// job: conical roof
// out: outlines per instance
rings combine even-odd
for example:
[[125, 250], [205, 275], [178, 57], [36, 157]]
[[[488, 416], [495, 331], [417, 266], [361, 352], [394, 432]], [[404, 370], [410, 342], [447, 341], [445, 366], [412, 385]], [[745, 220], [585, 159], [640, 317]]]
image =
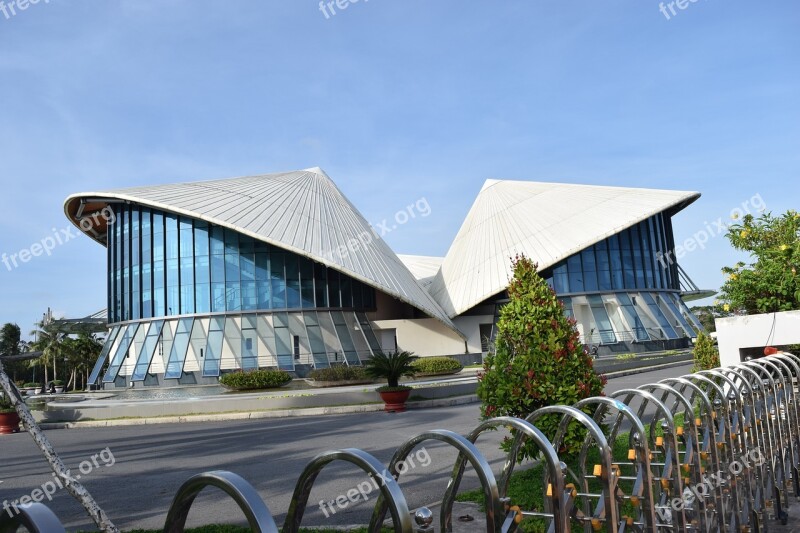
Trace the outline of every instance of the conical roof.
[[[77, 225], [76, 215], [82, 200], [96, 208], [106, 200], [127, 201], [207, 221], [236, 231], [322, 263], [413, 306], [458, 331], [436, 302], [421, 286], [403, 263], [319, 167], [306, 170], [209, 181], [139, 187], [71, 195], [65, 202], [65, 212], [72, 222]], [[102, 243], [100, 235], [85, 232]]]
[[676, 212], [697, 199], [701, 194], [694, 192], [519, 181], [487, 180], [471, 208], [447, 254], [438, 273], [428, 289], [450, 317], [454, 317], [506, 289], [512, 273], [510, 259], [518, 254], [524, 254], [538, 263], [542, 270], [661, 211]]

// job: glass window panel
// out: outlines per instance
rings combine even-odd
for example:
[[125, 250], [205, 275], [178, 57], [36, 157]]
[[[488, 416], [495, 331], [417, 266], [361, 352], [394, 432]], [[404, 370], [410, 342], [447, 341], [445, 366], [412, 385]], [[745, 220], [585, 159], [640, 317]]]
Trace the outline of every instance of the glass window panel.
[[661, 328], [668, 338], [673, 339], [680, 338], [669, 322], [667, 318], [659, 307], [651, 294], [647, 292], [642, 292], [641, 294], [651, 313], [655, 318]]
[[[198, 318], [199, 319], [195, 319], [190, 338], [190, 346], [195, 358], [196, 366], [198, 370], [203, 368], [203, 361], [204, 361], [207, 342], [207, 336], [203, 322], [203, 320]], [[184, 362], [184, 369], [190, 370], [195, 365], [189, 366], [188, 362]]]
[[316, 307], [321, 308], [328, 307], [327, 278], [327, 269], [324, 265], [316, 264], [314, 266], [315, 276]]
[[256, 285], [256, 281], [243, 281], [241, 284], [242, 310], [256, 310], [258, 307], [258, 303]]
[[246, 254], [250, 255], [254, 253], [254, 241], [251, 237], [239, 234], [238, 237], [239, 240], [238, 245], [238, 249], [240, 254]]
[[[195, 283], [210, 283], [210, 258], [206, 255], [202, 256], [198, 256], [194, 258], [194, 271]], [[186, 258], [182, 258], [183, 261]]]
[[617, 342], [613, 327], [602, 299], [599, 295], [587, 295], [590, 306], [591, 312], [599, 334], [602, 344], [608, 344]]
[[339, 284], [339, 272], [328, 268], [328, 297], [329, 307], [341, 307]]
[[278, 364], [279, 368], [290, 371], [294, 371], [293, 340], [288, 327], [288, 314], [284, 312], [273, 315], [273, 323], [275, 335], [276, 347]]
[[678, 326], [686, 336], [694, 336], [695, 332], [693, 327], [689, 323], [676, 305], [671, 297], [672, 295], [668, 293], [657, 295], [657, 298], [664, 303], [669, 311], [676, 319], [676, 331]]
[[177, 259], [179, 255], [178, 228], [178, 221], [176, 215], [165, 214], [165, 230], [166, 234], [165, 245], [166, 259]]
[[265, 253], [255, 253], [255, 279], [260, 281], [270, 280], [269, 254]]
[[620, 308], [628, 325], [632, 329], [635, 339], [640, 342], [650, 340], [649, 336], [643, 323], [629, 296], [625, 293], [618, 293], [617, 298], [620, 304]]
[[[100, 354], [88, 379], [88, 384], [96, 384], [105, 363], [108, 359], [109, 354], [121, 329], [121, 326], [114, 326], [111, 330], [106, 339]], [[127, 328], [127, 326], [123, 326], [122, 328]]]
[[240, 310], [242, 305], [241, 294], [241, 284], [238, 282], [228, 282], [226, 285], [226, 310], [231, 311]]
[[242, 328], [241, 326], [242, 340], [241, 352], [242, 368], [245, 370], [251, 370], [259, 368], [258, 362], [257, 335], [256, 327], [257, 321], [256, 315], [246, 315], [242, 317]]
[[224, 237], [224, 229], [218, 226], [211, 226], [210, 245], [210, 251], [211, 255], [224, 255], [225, 250]]
[[224, 283], [211, 283], [211, 312], [222, 312], [226, 310], [226, 287]]
[[210, 254], [209, 243], [209, 232], [207, 226], [200, 226], [200, 221], [196, 221], [194, 231], [194, 252], [195, 256], [206, 256]]
[[261, 310], [267, 310], [271, 308], [271, 281], [256, 281], [257, 289], [257, 295], [258, 301], [257, 308]]
[[195, 286], [195, 313], [207, 313], [211, 311], [210, 294], [210, 283], [197, 283]]
[[[239, 327], [237, 318], [228, 316], [225, 321], [225, 341], [229, 346], [233, 355], [234, 360], [233, 365], [236, 367], [243, 368], [244, 362], [242, 358], [242, 346], [243, 344], [241, 331]], [[254, 362], [249, 360], [248, 364], [252, 364]], [[257, 359], [255, 363], [257, 367]]]
[[223, 332], [225, 317], [212, 317], [210, 320], [209, 330], [205, 353], [203, 359], [203, 377], [218, 377], [220, 373], [221, 359], [224, 336]]
[[300, 292], [300, 283], [299, 270], [297, 256], [293, 254], [286, 254], [285, 258], [286, 264], [286, 274], [287, 278], [286, 287], [287, 308], [295, 309], [301, 307]]
[[239, 266], [240, 258], [238, 254], [229, 252], [226, 247], [225, 262], [225, 278], [227, 282], [238, 282], [240, 279], [240, 270]]
[[272, 324], [271, 317], [266, 315], [259, 316], [257, 327], [259, 338], [265, 350], [262, 354], [260, 350], [259, 355], [263, 366], [273, 367], [277, 366], [275, 336]]
[[570, 292], [584, 292], [584, 283], [583, 274], [580, 255], [576, 254], [568, 258], [567, 263]]
[[239, 234], [235, 231], [228, 228], [224, 228], [225, 255], [229, 254], [238, 256], [239, 252]]
[[161, 335], [161, 331], [164, 324], [164, 320], [159, 320], [150, 322], [145, 340], [137, 356], [137, 362], [131, 377], [131, 381], [144, 381], [148, 373], [154, 353], [157, 347], [158, 341]]
[[348, 365], [360, 365], [360, 361], [348, 327], [342, 312], [338, 311], [332, 311], [331, 314], [337, 335], [344, 352], [345, 358]]
[[302, 256], [299, 260], [301, 283], [301, 292], [302, 308], [314, 308], [314, 294], [313, 265], [312, 261]]
[[272, 251], [270, 259], [272, 290], [272, 309], [284, 309], [287, 307], [286, 302], [286, 284], [284, 270], [284, 254]]
[[581, 260], [583, 264], [584, 284], [584, 290], [589, 291], [598, 291], [598, 285], [596, 271], [597, 270], [595, 256], [593, 249], [589, 248], [581, 251]]
[[122, 338], [112, 358], [106, 373], [103, 378], [103, 383], [111, 383], [115, 381], [118, 375], [123, 362], [127, 355], [134, 337], [138, 330], [140, 324], [136, 323], [126, 326], [122, 334]]
[[253, 254], [249, 253], [243, 253], [240, 257], [240, 269], [241, 279], [244, 281], [250, 281], [255, 280], [255, 260]]
[[362, 329], [354, 312], [344, 312], [343, 315], [349, 330], [359, 359], [362, 363], [370, 358], [372, 354]]
[[357, 313], [357, 317], [359, 322], [359, 326], [363, 332], [365, 337], [366, 338], [371, 350], [374, 352], [378, 352], [382, 351], [381, 347], [379, 342], [378, 342], [370, 323], [367, 318], [365, 313]]
[[211, 272], [211, 281], [215, 283], [220, 283], [225, 281], [225, 263], [224, 256], [217, 255], [213, 255], [210, 260]]
[[325, 344], [323, 340], [321, 328], [319, 327], [315, 312], [306, 312], [304, 315], [306, 327], [315, 368], [326, 368], [330, 366], [327, 356]]
[[352, 283], [350, 278], [345, 275], [340, 275], [340, 282], [341, 304], [343, 308], [353, 308], [353, 296]]

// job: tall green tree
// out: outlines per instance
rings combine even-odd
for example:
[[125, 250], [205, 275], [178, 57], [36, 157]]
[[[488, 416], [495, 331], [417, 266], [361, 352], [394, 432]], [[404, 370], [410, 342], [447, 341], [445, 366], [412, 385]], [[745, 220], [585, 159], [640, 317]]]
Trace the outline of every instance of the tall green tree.
[[728, 277], [721, 289], [719, 299], [724, 310], [739, 313], [754, 314], [796, 310], [800, 309], [800, 240], [800, 213], [790, 210], [779, 217], [766, 213], [757, 218], [748, 214], [738, 223], [730, 226], [726, 235], [733, 247], [750, 255], [751, 263], [740, 262], [731, 267], [721, 269]]
[[[20, 354], [21, 338], [21, 332], [20, 328], [17, 324], [9, 323], [5, 323], [0, 330], [0, 354], [9, 356]], [[4, 361], [4, 365], [6, 372], [14, 381], [18, 381], [26, 372], [26, 364], [16, 361]]]
[[43, 321], [37, 323], [38, 329], [31, 333], [37, 340], [32, 344], [36, 350], [42, 351], [42, 356], [34, 362], [42, 365], [44, 369], [44, 379], [45, 383], [50, 381], [48, 373], [50, 364], [52, 365], [53, 375], [52, 380], [58, 379], [57, 375], [57, 363], [62, 361], [65, 353], [63, 344], [67, 335], [56, 322], [50, 321], [47, 322]]
[[695, 306], [690, 309], [692, 312], [698, 319], [707, 332], [711, 333], [716, 331], [715, 319], [730, 316], [733, 314], [729, 311], [725, 311], [721, 305], [715, 304], [716, 305], [704, 306]]
[[[512, 262], [514, 274], [508, 288], [509, 302], [500, 310], [495, 345], [485, 360], [483, 371], [479, 374], [478, 395], [481, 401], [481, 418], [508, 416], [524, 418], [540, 407], [558, 404], [571, 405], [582, 399], [602, 394], [606, 379], [595, 372], [592, 359], [581, 344], [574, 319], [566, 317], [563, 304], [557, 299], [555, 293], [538, 273], [536, 264], [525, 256], [519, 256]], [[580, 450], [583, 436], [581, 428], [574, 423], [568, 431], [560, 452], [570, 456]], [[536, 424], [551, 440], [555, 435], [559, 418], [550, 416], [537, 420]], [[535, 449], [531, 444], [521, 450], [521, 457], [533, 457]], [[507, 438], [502, 447], [508, 451], [511, 442]]]
[[79, 388], [85, 388], [89, 372], [94, 365], [102, 350], [103, 342], [99, 340], [95, 334], [88, 331], [80, 331], [76, 337], [69, 337], [64, 340], [63, 353], [66, 357], [68, 361], [68, 366], [70, 371], [67, 386], [75, 390]]

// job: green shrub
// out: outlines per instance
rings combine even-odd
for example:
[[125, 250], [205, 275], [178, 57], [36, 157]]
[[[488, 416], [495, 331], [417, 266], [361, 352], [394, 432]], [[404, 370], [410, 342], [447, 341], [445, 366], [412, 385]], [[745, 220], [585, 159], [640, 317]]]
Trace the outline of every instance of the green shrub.
[[412, 364], [417, 374], [454, 374], [459, 372], [463, 369], [463, 365], [455, 359], [450, 357], [425, 357], [415, 360]]
[[327, 381], [331, 382], [342, 381], [368, 380], [369, 379], [364, 368], [357, 366], [338, 365], [328, 368], [317, 369], [310, 372], [309, 377], [316, 381]]
[[52, 383], [55, 386], [62, 386], [64, 385], [64, 381], [62, 380], [53, 380]]
[[238, 390], [248, 390], [267, 389], [280, 387], [291, 381], [292, 377], [289, 373], [282, 370], [253, 370], [251, 371], [239, 371], [225, 374], [220, 377], [219, 382], [223, 385], [230, 388]]
[[720, 360], [718, 351], [711, 337], [701, 331], [697, 338], [694, 349], [694, 365], [692, 372], [714, 369], [720, 367]]
[[39, 388], [41, 385], [39, 383], [31, 382], [26, 382], [28, 383], [24, 383], [23, 388]]
[[0, 391], [0, 413], [6, 413], [15, 411], [15, 409], [11, 403], [10, 399], [8, 397], [4, 392]]
[[619, 354], [614, 358], [617, 360], [624, 361], [636, 359], [636, 357], [637, 357], [635, 353], [622, 353], [624, 354]]
[[[486, 357], [483, 370], [478, 376], [479, 381], [477, 393], [481, 401], [481, 414], [483, 419], [501, 416], [524, 418], [541, 407], [552, 405], [572, 405], [582, 399], [601, 395], [606, 380], [595, 372], [592, 359], [580, 342], [574, 319], [565, 317], [564, 307], [546, 281], [539, 275], [536, 264], [524, 256], [518, 256], [512, 263], [514, 276], [508, 287], [509, 302], [502, 307], [497, 326], [497, 334], [494, 351]], [[567, 430], [558, 453], [568, 458], [580, 451], [585, 432], [574, 422]], [[552, 441], [562, 417], [557, 415], [545, 415], [534, 423]], [[536, 447], [528, 442], [520, 451], [520, 459], [536, 457]], [[510, 439], [506, 439], [502, 446], [505, 451], [510, 450]], [[584, 410], [590, 415], [594, 410], [588, 408]]]

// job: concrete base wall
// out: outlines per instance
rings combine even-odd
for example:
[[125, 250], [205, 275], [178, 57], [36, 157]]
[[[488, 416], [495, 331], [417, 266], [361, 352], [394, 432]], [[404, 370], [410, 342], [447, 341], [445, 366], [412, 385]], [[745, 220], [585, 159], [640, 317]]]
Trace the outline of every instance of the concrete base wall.
[[800, 311], [784, 312], [721, 318], [715, 319], [721, 363], [723, 367], [741, 362], [748, 355], [756, 354], [763, 355], [763, 347], [768, 346], [784, 346], [794, 344], [800, 344]]

